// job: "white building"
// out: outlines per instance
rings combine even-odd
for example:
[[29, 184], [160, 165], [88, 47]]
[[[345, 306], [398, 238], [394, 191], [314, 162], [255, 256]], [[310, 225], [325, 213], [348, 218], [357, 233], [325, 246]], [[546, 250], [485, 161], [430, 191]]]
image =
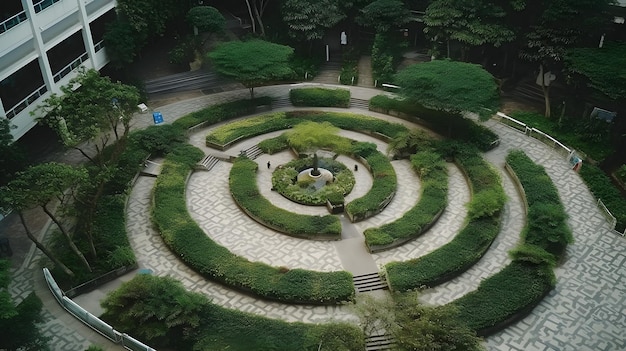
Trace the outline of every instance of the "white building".
[[80, 65], [100, 70], [108, 61], [102, 42], [105, 24], [115, 18], [116, 0], [1, 0], [0, 13], [0, 118], [8, 118], [15, 128], [11, 131], [16, 141], [37, 124], [35, 119], [30, 113], [52, 93], [59, 93], [61, 87], [76, 75], [76, 70]]

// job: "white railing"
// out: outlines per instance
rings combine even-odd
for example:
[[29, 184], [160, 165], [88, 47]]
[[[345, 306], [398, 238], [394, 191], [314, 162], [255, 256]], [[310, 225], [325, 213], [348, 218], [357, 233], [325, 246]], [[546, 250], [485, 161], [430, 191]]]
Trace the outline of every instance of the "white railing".
[[27, 17], [25, 11], [23, 11], [7, 19], [0, 23], [0, 34], [1, 34], [16, 26], [21, 23], [26, 21]]
[[33, 103], [40, 97], [48, 91], [46, 85], [44, 84], [24, 99], [15, 105], [14, 107], [7, 111], [6, 116], [7, 119], [12, 119], [23, 110], [27, 107]]
[[126, 334], [116, 331], [113, 327], [87, 311], [66, 296], [63, 291], [59, 288], [56, 282], [47, 268], [43, 268], [43, 273], [47, 284], [54, 297], [65, 310], [94, 330], [108, 339], [117, 344], [121, 344], [125, 349], [133, 351], [137, 350], [150, 351], [157, 351]]
[[94, 45], [94, 51], [97, 52], [103, 48], [104, 48], [104, 41], [102, 40], [100, 41]]
[[59, 81], [64, 77], [80, 66], [83, 62], [87, 61], [88, 57], [89, 57], [87, 53], [86, 52], [66, 66], [53, 76], [54, 82], [58, 82]]
[[43, 0], [39, 2], [35, 4], [34, 3], [34, 7], [35, 13], [38, 13], [58, 2], [62, 0]]

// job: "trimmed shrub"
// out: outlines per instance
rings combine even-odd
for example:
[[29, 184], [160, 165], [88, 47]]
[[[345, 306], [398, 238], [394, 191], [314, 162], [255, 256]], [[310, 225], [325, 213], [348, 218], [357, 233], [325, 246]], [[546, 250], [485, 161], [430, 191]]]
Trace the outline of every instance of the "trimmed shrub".
[[291, 103], [295, 106], [322, 107], [349, 107], [350, 101], [350, 91], [346, 89], [334, 89], [320, 88], [314, 87], [316, 88], [307, 88], [291, 89], [289, 95]]
[[278, 112], [257, 117], [237, 121], [226, 124], [210, 132], [206, 137], [207, 146], [216, 145], [224, 146], [237, 140], [256, 136], [279, 130], [291, 128], [293, 122], [286, 118], [284, 112]]
[[450, 279], [460, 274], [480, 260], [498, 234], [500, 227], [500, 213], [506, 200], [498, 173], [481, 157], [476, 148], [456, 142], [446, 142], [438, 145], [445, 148], [438, 148], [440, 153], [450, 153], [461, 167], [469, 179], [472, 193], [472, 199], [469, 204], [468, 223], [449, 243], [426, 255], [412, 260], [401, 262], [391, 262], [385, 266], [389, 285], [394, 291], [404, 291], [434, 286]]
[[612, 183], [610, 179], [601, 169], [596, 166], [587, 163], [584, 164], [579, 173], [583, 180], [589, 188], [593, 195], [601, 200], [617, 220], [616, 230], [623, 233], [626, 228], [626, 201], [616, 186]]
[[229, 178], [229, 183], [232, 196], [239, 206], [245, 210], [252, 218], [264, 225], [289, 235], [312, 239], [318, 238], [339, 240], [341, 236], [341, 225], [338, 218], [330, 215], [322, 216], [312, 216], [293, 213], [275, 206], [259, 193], [255, 174], [258, 168], [258, 163], [246, 158], [238, 158], [233, 165]]
[[478, 124], [469, 119], [464, 118], [458, 114], [428, 109], [416, 103], [405, 100], [400, 100], [389, 97], [385, 95], [379, 95], [372, 98], [369, 103], [370, 109], [382, 112], [388, 114], [392, 111], [396, 111], [411, 116], [410, 121], [423, 124], [439, 134], [474, 145], [481, 151], [487, 151], [492, 149], [498, 144], [499, 140], [498, 136], [488, 128]]
[[213, 124], [238, 117], [255, 112], [257, 106], [271, 105], [272, 97], [257, 97], [253, 99], [243, 99], [217, 105], [214, 105], [198, 111], [193, 112], [178, 119], [172, 123], [174, 125], [183, 129], [187, 129], [202, 123]]
[[[185, 180], [193, 164], [203, 156], [201, 151], [186, 144], [168, 156], [164, 162], [162, 171], [157, 181], [154, 192], [154, 206], [152, 212], [152, 218], [164, 241], [187, 265], [205, 277], [222, 283], [226, 285], [264, 298], [295, 303], [332, 304], [351, 300], [355, 297], [351, 274], [345, 271], [333, 272], [316, 272], [299, 269], [287, 270], [248, 260], [232, 253], [209, 238], [188, 214], [185, 198]], [[241, 164], [250, 167], [246, 161]]]
[[364, 233], [366, 244], [372, 252], [390, 248], [419, 236], [432, 226], [444, 209], [447, 203], [448, 176], [445, 163], [438, 153], [430, 151], [421, 151], [411, 157], [411, 163], [413, 168], [420, 177], [422, 182], [422, 192], [418, 203], [397, 220], [379, 227], [366, 229]]
[[263, 152], [271, 155], [284, 150], [288, 149], [289, 146], [287, 141], [287, 137], [282, 133], [280, 136], [273, 138], [263, 140], [259, 142], [258, 146]]

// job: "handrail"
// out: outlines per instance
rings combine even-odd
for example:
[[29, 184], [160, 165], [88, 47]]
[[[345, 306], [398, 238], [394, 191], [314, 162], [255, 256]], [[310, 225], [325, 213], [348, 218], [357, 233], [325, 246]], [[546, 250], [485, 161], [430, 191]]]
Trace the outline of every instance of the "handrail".
[[26, 21], [28, 19], [26, 15], [25, 11], [22, 11], [0, 23], [0, 34], [1, 34], [7, 31], [21, 23]]
[[87, 52], [85, 52], [79, 57], [67, 65], [56, 74], [53, 76], [54, 82], [57, 82], [67, 75], [75, 69], [79, 67], [81, 63], [87, 61], [88, 57], [89, 57]]
[[94, 51], [97, 52], [103, 48], [104, 48], [104, 40], [102, 40], [100, 41], [94, 45]]
[[39, 2], [35, 4], [34, 3], [34, 7], [35, 13], [38, 13], [53, 5], [53, 4], [58, 2], [62, 0], [43, 0]]
[[13, 118], [28, 106], [35, 102], [36, 100], [48, 91], [46, 85], [44, 84], [28, 96], [15, 105], [14, 107], [7, 111], [6, 116], [9, 120]]

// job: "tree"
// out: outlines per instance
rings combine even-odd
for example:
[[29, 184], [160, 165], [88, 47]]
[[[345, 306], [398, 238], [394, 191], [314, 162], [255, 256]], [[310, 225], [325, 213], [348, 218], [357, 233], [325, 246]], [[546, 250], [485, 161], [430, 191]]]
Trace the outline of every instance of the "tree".
[[[105, 146], [109, 144], [112, 136], [107, 132], [112, 132], [116, 141], [126, 137], [130, 130], [130, 122], [140, 100], [140, 96], [137, 88], [117, 82], [113, 82], [107, 77], [100, 76], [98, 71], [92, 70], [83, 70], [65, 86], [61, 87], [62, 95], [53, 94], [37, 107], [33, 114], [39, 114], [39, 121], [53, 129], [59, 136], [65, 146], [79, 150], [83, 155], [93, 163], [102, 167], [105, 160], [101, 156]], [[96, 151], [96, 157], [92, 157], [78, 145], [86, 141], [94, 144]], [[112, 157], [118, 156], [124, 144], [119, 144], [120, 149], [112, 153]], [[122, 127], [121, 136], [118, 128]], [[72, 89], [79, 85], [77, 90]]]
[[262, 37], [265, 37], [265, 30], [264, 25], [262, 19], [264, 13], [270, 0], [245, 0], [248, 10], [252, 26], [253, 33], [256, 33], [256, 22], [258, 22]]
[[522, 59], [539, 64], [539, 74], [537, 82], [542, 88], [545, 104], [545, 116], [549, 118], [551, 113], [549, 90], [551, 79], [546, 80], [548, 72], [561, 70], [562, 62], [568, 49], [582, 45], [589, 40], [596, 41], [609, 23], [611, 18], [606, 11], [612, 0], [577, 0], [573, 1], [557, 0], [550, 0], [543, 3], [540, 7], [541, 11], [530, 24], [530, 29], [526, 35], [524, 45], [519, 54]]
[[297, 40], [310, 42], [316, 39], [321, 39], [327, 29], [332, 27], [345, 17], [337, 0], [320, 0], [316, 1], [298, 0], [285, 0], [281, 9], [283, 20], [288, 25], [288, 35]]
[[437, 60], [429, 62], [411, 65], [396, 74], [395, 81], [400, 87], [400, 94], [425, 106], [439, 110], [457, 112], [468, 111], [476, 113], [482, 116], [490, 116], [498, 106], [499, 100], [496, 83], [493, 77], [479, 65], [445, 60]]
[[403, 2], [398, 0], [376, 0], [361, 9], [360, 13], [355, 20], [362, 26], [374, 28], [378, 32], [387, 32], [394, 28], [397, 28], [409, 22], [411, 15], [410, 11], [405, 6]]
[[43, 322], [43, 318], [41, 314], [42, 304], [41, 300], [36, 296], [34, 292], [30, 294], [16, 306], [13, 303], [10, 295], [7, 289], [10, 282], [9, 262], [5, 260], [0, 260], [0, 330], [4, 331], [0, 340], [0, 349], [11, 351], [37, 351], [50, 350], [47, 344], [48, 338], [44, 337], [38, 328], [38, 324]]
[[624, 70], [619, 68], [626, 67], [626, 43], [606, 42], [602, 48], [574, 48], [567, 51], [564, 58], [565, 67], [570, 76], [570, 80], [576, 82], [580, 82], [585, 85], [600, 92], [611, 99], [617, 100], [626, 98], [626, 74]]
[[59, 163], [51, 162], [32, 166], [21, 172], [1, 191], [3, 202], [8, 204], [17, 211], [28, 236], [44, 254], [50, 258], [69, 275], [73, 277], [73, 273], [51, 254], [44, 245], [35, 238], [28, 228], [23, 215], [24, 210], [38, 206], [50, 217], [65, 238], [70, 248], [80, 259], [87, 269], [91, 272], [91, 266], [74, 242], [72, 236], [49, 206], [51, 199], [55, 198], [62, 207], [74, 199], [75, 191], [79, 185], [87, 180], [86, 170]]
[[387, 144], [387, 154], [396, 154], [402, 157], [408, 155], [412, 154], [418, 151], [421, 151], [429, 147], [431, 143], [431, 139], [425, 131], [421, 129], [416, 128], [409, 131], [399, 133]]
[[289, 64], [289, 59], [293, 53], [293, 48], [286, 46], [259, 40], [244, 41], [232, 41], [221, 44], [208, 54], [208, 58], [212, 61], [215, 69], [220, 73], [226, 76], [233, 78], [241, 83], [249, 89], [251, 98], [254, 98], [254, 87], [260, 86], [268, 82], [282, 80], [291, 77], [294, 73]]
[[[498, 47], [514, 38], [514, 32], [502, 21], [506, 14], [502, 3], [491, 0], [459, 0], [455, 1], [443, 0], [434, 0], [428, 5], [424, 17], [425, 28], [424, 32], [430, 37], [433, 42], [444, 41], [446, 45], [447, 57], [450, 58], [450, 41], [459, 41], [462, 45], [462, 60], [465, 60], [467, 48], [486, 44]], [[515, 4], [520, 1], [510, 1]]]
[[197, 6], [190, 9], [186, 18], [190, 25], [198, 29], [198, 31], [203, 32], [217, 33], [223, 31], [226, 22], [224, 17], [216, 8], [209, 6]]
[[147, 37], [141, 33], [136, 32], [130, 23], [126, 20], [119, 17], [106, 25], [106, 29], [103, 35], [103, 41], [106, 48], [108, 58], [113, 66], [118, 69], [124, 68], [131, 64], [140, 50], [145, 44]]
[[0, 169], [3, 169], [0, 173], [0, 185], [5, 184], [9, 181], [16, 172], [23, 168], [26, 162], [25, 159], [25, 153], [18, 145], [14, 143], [12, 135], [10, 131], [12, 127], [9, 120], [5, 118], [0, 118]]

